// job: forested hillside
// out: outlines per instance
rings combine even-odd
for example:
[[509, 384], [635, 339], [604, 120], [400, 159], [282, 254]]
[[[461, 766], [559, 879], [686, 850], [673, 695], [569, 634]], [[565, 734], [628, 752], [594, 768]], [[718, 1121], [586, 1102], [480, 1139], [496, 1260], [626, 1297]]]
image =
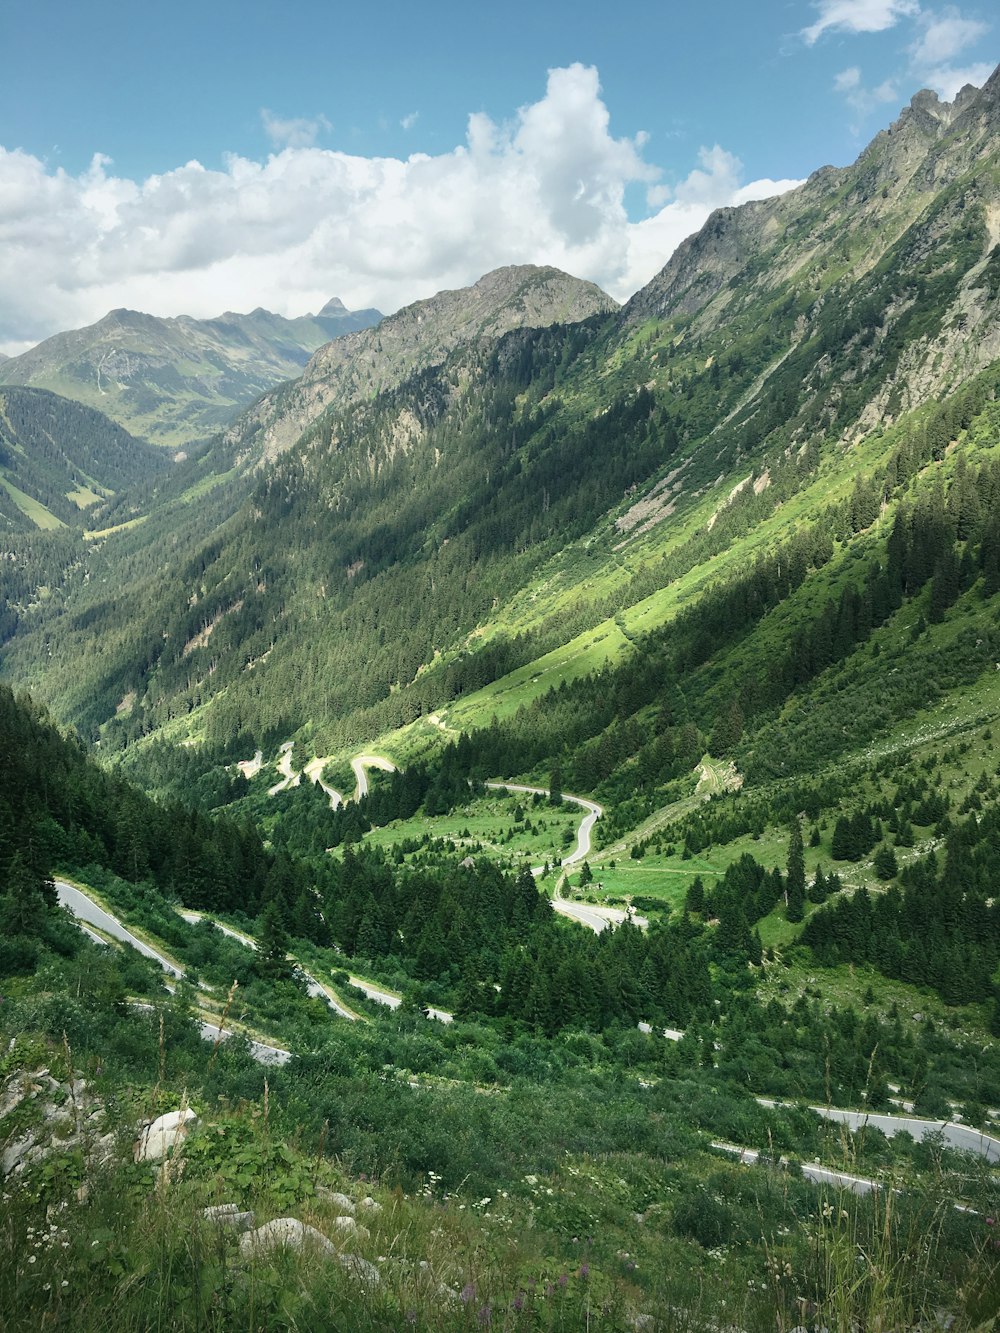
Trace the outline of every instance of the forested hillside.
[[91, 506], [99, 513], [101, 504], [114, 494], [161, 474], [169, 465], [162, 453], [141, 442], [99, 412], [38, 389], [0, 388], [0, 523], [7, 532], [57, 528], [63, 525], [82, 525]]

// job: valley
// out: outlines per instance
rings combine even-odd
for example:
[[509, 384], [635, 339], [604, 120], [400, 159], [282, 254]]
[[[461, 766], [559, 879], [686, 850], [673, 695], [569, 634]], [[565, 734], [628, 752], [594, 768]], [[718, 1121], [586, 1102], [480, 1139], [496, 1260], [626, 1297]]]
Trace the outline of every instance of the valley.
[[[988, 1329], [1000, 1312], [996, 1240], [1000, 1095], [1000, 474], [1000, 71], [946, 101], [922, 91], [850, 166], [821, 168], [786, 193], [718, 209], [625, 304], [550, 265], [515, 264], [380, 316], [331, 304], [319, 316], [157, 320], [125, 311], [2, 363], [0, 404], [0, 1147], [4, 1154], [0, 1321], [69, 1319], [51, 1294], [57, 1256], [41, 1256], [39, 1284], [19, 1257], [49, 1214], [75, 1223], [65, 1262], [84, 1293], [79, 1328], [607, 1329]], [[252, 1260], [208, 1221], [217, 1207], [316, 1227], [325, 1246]], [[197, 1120], [156, 1182], [132, 1150], [143, 1123], [192, 1106]], [[69, 1105], [65, 1136], [54, 1134], [46, 1088]], [[133, 392], [140, 364], [157, 366], [152, 397]]]

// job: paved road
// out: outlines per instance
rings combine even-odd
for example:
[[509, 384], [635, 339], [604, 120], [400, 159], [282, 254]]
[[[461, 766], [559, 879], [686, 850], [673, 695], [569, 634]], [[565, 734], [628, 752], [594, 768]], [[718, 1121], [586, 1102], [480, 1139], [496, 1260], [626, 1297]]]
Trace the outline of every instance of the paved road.
[[[394, 1010], [398, 1008], [402, 1001], [398, 994], [388, 991], [369, 981], [350, 975], [349, 980], [351, 984], [375, 1002]], [[441, 1022], [448, 1024], [454, 1022], [454, 1016], [449, 1012], [428, 1006], [427, 1010], [428, 1016]]]
[[279, 771], [282, 775], [282, 779], [268, 790], [268, 795], [272, 796], [285, 789], [299, 785], [302, 774], [294, 772], [292, 765], [292, 759], [293, 741], [288, 741], [279, 746], [280, 759], [277, 766]]
[[[270, 1065], [284, 1065], [292, 1059], [292, 1053], [286, 1049], [253, 1039], [247, 1038], [251, 1054], [258, 1063]], [[235, 1034], [230, 1030], [222, 1028], [216, 1023], [199, 1019], [198, 1026], [203, 1039], [214, 1042], [228, 1039]]]
[[[830, 1169], [811, 1163], [802, 1163], [800, 1168], [803, 1176], [816, 1184], [831, 1184], [860, 1196], [867, 1195], [882, 1188], [877, 1181]], [[713, 1142], [711, 1146], [715, 1148], [737, 1157], [740, 1162], [750, 1165], [755, 1165], [759, 1162], [761, 1154], [758, 1150], [724, 1142]], [[787, 1159], [781, 1156], [778, 1165], [787, 1166]]]
[[239, 761], [236, 766], [243, 776], [249, 780], [257, 774], [263, 767], [263, 755], [262, 751], [258, 749], [255, 753], [252, 760], [246, 761]]
[[338, 809], [344, 802], [342, 794], [322, 781], [321, 773], [328, 760], [323, 758], [315, 757], [305, 765], [304, 772], [305, 776], [315, 784], [319, 785], [329, 799], [331, 811]]
[[930, 1135], [940, 1133], [949, 1147], [981, 1156], [990, 1162], [1000, 1161], [1000, 1140], [971, 1127], [947, 1121], [846, 1110], [815, 1106], [810, 1108], [823, 1118], [847, 1125], [853, 1132], [867, 1125], [878, 1129], [889, 1138], [900, 1132], [906, 1132], [919, 1141]]
[[143, 955], [152, 959], [173, 976], [179, 978], [184, 975], [182, 970], [135, 936], [119, 921], [78, 889], [60, 880], [56, 880], [55, 884], [60, 904], [65, 907], [79, 920], [94, 926], [108, 935], [130, 945]]
[[[350, 1021], [355, 1021], [360, 1017], [341, 1004], [334, 992], [310, 974], [293, 959], [291, 959], [297, 970], [305, 980], [308, 994], [312, 997], [322, 999], [340, 1016]], [[253, 938], [201, 912], [190, 910], [181, 910], [179, 915], [191, 924], [208, 919], [216, 929], [254, 951], [258, 948]]]
[[366, 768], [375, 768], [387, 772], [396, 772], [396, 765], [389, 760], [381, 756], [369, 755], [360, 755], [351, 760], [351, 767], [355, 774], [357, 784], [356, 788], [355, 799], [359, 799], [368, 793], [368, 781]]

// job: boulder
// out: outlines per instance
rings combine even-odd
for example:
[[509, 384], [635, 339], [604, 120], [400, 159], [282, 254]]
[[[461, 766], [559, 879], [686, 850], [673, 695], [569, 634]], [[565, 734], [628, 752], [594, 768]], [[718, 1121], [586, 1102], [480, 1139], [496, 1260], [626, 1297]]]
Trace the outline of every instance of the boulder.
[[134, 1155], [136, 1161], [159, 1161], [166, 1157], [171, 1150], [177, 1150], [198, 1118], [189, 1107], [162, 1115], [143, 1129], [135, 1146]]
[[355, 1215], [355, 1205], [352, 1199], [344, 1193], [333, 1191], [323, 1186], [319, 1186], [316, 1192], [317, 1198], [330, 1207], [334, 1208], [344, 1215], [351, 1216]]
[[367, 1239], [369, 1235], [368, 1228], [358, 1224], [352, 1216], [337, 1216], [331, 1223], [331, 1227], [343, 1235], [347, 1235], [361, 1239]]
[[219, 1228], [236, 1232], [246, 1232], [255, 1226], [255, 1216], [253, 1211], [240, 1211], [238, 1205], [234, 1203], [225, 1204], [205, 1207], [202, 1212], [205, 1219], [215, 1223]]
[[345, 1255], [339, 1255], [339, 1264], [366, 1289], [373, 1289], [378, 1286], [381, 1280], [380, 1272], [376, 1265], [358, 1255]]
[[374, 1214], [381, 1211], [382, 1205], [380, 1204], [370, 1196], [367, 1196], [361, 1200], [357, 1206], [361, 1211]]
[[247, 1259], [269, 1253], [282, 1248], [319, 1253], [336, 1257], [336, 1248], [329, 1239], [316, 1229], [293, 1217], [275, 1219], [241, 1236], [239, 1246], [241, 1256]]

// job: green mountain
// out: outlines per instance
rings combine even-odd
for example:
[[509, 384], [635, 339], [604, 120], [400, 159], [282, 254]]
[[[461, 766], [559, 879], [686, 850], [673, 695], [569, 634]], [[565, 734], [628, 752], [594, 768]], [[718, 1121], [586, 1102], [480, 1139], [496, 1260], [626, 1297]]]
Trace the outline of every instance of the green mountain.
[[82, 526], [91, 507], [99, 508], [114, 493], [136, 485], [162, 472], [168, 465], [163, 453], [140, 441], [99, 412], [40, 389], [0, 387], [0, 525], [9, 530], [56, 528], [64, 524]]
[[393, 389], [418, 372], [440, 364], [456, 349], [475, 340], [494, 338], [511, 330], [574, 323], [618, 307], [601, 289], [549, 267], [515, 266], [494, 270], [468, 289], [444, 291], [402, 309], [373, 328], [324, 346], [315, 353], [300, 378], [265, 395], [226, 432], [226, 442], [240, 463], [271, 461], [289, 448], [328, 409], [339, 410], [350, 404]]
[[258, 395], [280, 381], [298, 375], [313, 351], [329, 340], [376, 323], [382, 318], [377, 310], [348, 311], [336, 297], [317, 314], [288, 319], [259, 308], [248, 314], [227, 312], [215, 319], [198, 320], [185, 316], [163, 319], [123, 309], [112, 311], [95, 325], [54, 336], [27, 352], [5, 361], [2, 379], [7, 383], [46, 388], [101, 411], [131, 432], [161, 446], [181, 450], [209, 437]]
[[[341, 340], [197, 455], [106, 505], [117, 530], [86, 542], [75, 532], [12, 534], [4, 557], [3, 675], [38, 690], [76, 734], [60, 735], [38, 706], [0, 686], [0, 1040], [6, 1084], [0, 1123], [9, 1223], [0, 1235], [0, 1320], [19, 1328], [71, 1309], [79, 1327], [478, 1327], [607, 1328], [991, 1328], [1000, 1306], [993, 1225], [1000, 1096], [1000, 770], [1000, 74], [946, 106], [924, 93], [850, 168], [822, 170], [789, 196], [718, 213], [621, 312], [578, 286], [575, 322], [557, 323], [573, 281], [550, 270], [502, 271], [470, 289]], [[182, 974], [167, 993], [151, 962], [72, 933], [52, 902], [51, 873], [72, 877]], [[139, 1115], [182, 1104], [203, 1118], [184, 1145], [185, 1171], [151, 1179], [132, 1152]], [[255, 1255], [203, 1210], [215, 1205], [317, 1226], [314, 1254]], [[265, 1076], [248, 1041], [204, 1042], [207, 1014], [290, 1054]], [[372, 1191], [364, 1227], [343, 1220]]]
[[[222, 439], [223, 463], [282, 455], [253, 481], [253, 493], [227, 523], [219, 506], [184, 520], [184, 564], [162, 558], [164, 528], [155, 521], [92, 556], [90, 583], [65, 587], [5, 654], [5, 669], [19, 679], [37, 679], [65, 715], [135, 737], [164, 727], [216, 744], [271, 743], [309, 725], [325, 750], [405, 725], [517, 667], [549, 684], [549, 671], [528, 671], [533, 658], [554, 651], [576, 671], [631, 655], [638, 637], [670, 621], [684, 602], [819, 523], [844, 540], [845, 561], [859, 533], [828, 517], [862, 505], [855, 491], [881, 487], [874, 508], [888, 522], [914, 465], [889, 462], [905, 444], [954, 427], [930, 409], [969, 385], [977, 407], [997, 352], [997, 79], [945, 107], [925, 93], [847, 169], [818, 171], [798, 192], [717, 214], [618, 315], [587, 291], [571, 311], [593, 317], [568, 327], [505, 329], [534, 319], [523, 290], [543, 292], [548, 320], [564, 311], [567, 279], [550, 271], [500, 271], [464, 294], [445, 294], [323, 348], [298, 382], [264, 398]], [[60, 685], [61, 661], [42, 660], [36, 645], [51, 642], [50, 615], [67, 645], [81, 645], [100, 623], [105, 652]], [[604, 647], [580, 652], [574, 641], [583, 630]], [[948, 476], [939, 469], [916, 477], [917, 487]], [[128, 719], [115, 713], [126, 695], [136, 701]], [[511, 698], [530, 702], [532, 689], [520, 683]], [[91, 608], [98, 587], [115, 597]]]

